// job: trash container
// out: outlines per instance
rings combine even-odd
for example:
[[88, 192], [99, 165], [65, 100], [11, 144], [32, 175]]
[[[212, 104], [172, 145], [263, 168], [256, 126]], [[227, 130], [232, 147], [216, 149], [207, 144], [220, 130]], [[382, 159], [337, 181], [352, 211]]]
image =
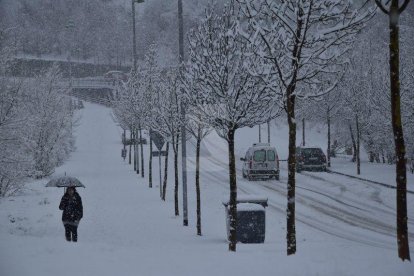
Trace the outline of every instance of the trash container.
[[[246, 243], [263, 243], [265, 239], [265, 207], [267, 207], [267, 198], [253, 198], [239, 198], [237, 201], [237, 242]], [[227, 201], [222, 203], [225, 207], [226, 220], [227, 232], [227, 237], [229, 240], [230, 234], [229, 206], [229, 201]]]

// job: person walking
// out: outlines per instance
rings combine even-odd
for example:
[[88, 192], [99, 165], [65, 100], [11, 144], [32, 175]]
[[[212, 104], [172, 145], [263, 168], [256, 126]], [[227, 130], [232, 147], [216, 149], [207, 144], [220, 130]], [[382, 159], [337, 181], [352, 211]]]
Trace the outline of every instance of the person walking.
[[83, 207], [81, 198], [74, 187], [68, 187], [60, 202], [59, 209], [63, 210], [62, 217], [62, 221], [65, 228], [65, 236], [67, 241], [71, 241], [76, 242], [78, 237], [77, 230], [80, 220], [83, 216]]

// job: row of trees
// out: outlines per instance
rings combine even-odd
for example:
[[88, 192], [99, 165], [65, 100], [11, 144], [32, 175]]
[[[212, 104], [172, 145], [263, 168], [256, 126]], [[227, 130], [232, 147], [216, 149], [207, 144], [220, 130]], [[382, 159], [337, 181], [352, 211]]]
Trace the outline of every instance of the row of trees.
[[[279, 5], [271, 1], [260, 3], [253, 1], [231, 1], [219, 15], [212, 6], [207, 10], [205, 16], [198, 28], [192, 30], [188, 36], [189, 52], [188, 62], [182, 66], [180, 72], [169, 71], [161, 74], [154, 93], [148, 93], [145, 73], [150, 72], [148, 58], [140, 76], [137, 71], [122, 94], [127, 100], [119, 100], [116, 113], [127, 110], [126, 106], [130, 103], [134, 103], [130, 109], [139, 109], [134, 115], [118, 115], [118, 118], [134, 118], [134, 126], [142, 127], [144, 117], [148, 129], [155, 129], [173, 144], [174, 153], [176, 158], [181, 124], [192, 125], [186, 121], [191, 119], [198, 128], [213, 128], [224, 139], [228, 142], [229, 153], [230, 201], [230, 250], [236, 251], [237, 199], [237, 190], [234, 147], [234, 139], [237, 129], [264, 123], [286, 111], [290, 129], [288, 203], [288, 254], [295, 253], [294, 200], [294, 179], [296, 129], [295, 114], [295, 97], [311, 95], [316, 97], [330, 92], [336, 85], [338, 76], [344, 63], [343, 57], [354, 37], [370, 17], [371, 13], [361, 14], [356, 12], [349, 3], [330, 0], [329, 4], [293, 2], [280, 9]], [[185, 121], [180, 120], [180, 106], [186, 106], [187, 116]], [[319, 80], [322, 76], [332, 80], [332, 85], [327, 86]], [[200, 133], [199, 129], [192, 133]], [[148, 106], [151, 112], [147, 112]]]
[[[382, 121], [377, 118], [381, 112], [386, 123], [381, 133], [388, 138], [391, 124], [387, 112], [392, 105], [387, 105], [386, 89], [375, 89], [373, 78], [383, 77], [371, 67], [371, 71], [366, 71], [366, 66], [374, 66], [366, 50], [356, 54], [351, 53], [360, 32], [375, 15], [374, 7], [364, 2], [360, 8], [351, 1], [334, 0], [322, 1], [271, 1], [239, 0], [230, 2], [219, 12], [212, 7], [208, 8], [199, 26], [188, 34], [188, 61], [178, 69], [154, 70], [154, 47], [150, 52], [144, 65], [138, 72], [133, 72], [133, 77], [120, 94], [115, 110], [119, 121], [127, 120], [121, 125], [158, 132], [173, 146], [175, 158], [175, 190], [177, 194], [177, 152], [182, 124], [200, 140], [212, 128], [228, 143], [230, 191], [229, 218], [230, 229], [229, 250], [236, 251], [237, 205], [237, 189], [234, 148], [234, 139], [237, 129], [265, 123], [285, 112], [289, 128], [289, 142], [287, 204], [287, 255], [294, 254], [296, 250], [295, 207], [295, 181], [296, 113], [307, 117], [305, 110], [313, 109], [316, 105], [312, 102], [318, 102], [317, 115], [327, 119], [328, 129], [334, 117], [336, 126], [344, 125], [355, 141], [355, 151], [359, 152], [362, 131], [368, 123], [374, 125]], [[372, 109], [367, 108], [367, 99], [381, 99], [381, 106], [372, 105]], [[399, 236], [399, 246], [408, 247], [408, 242]], [[185, 108], [187, 117], [181, 118], [181, 108]], [[137, 112], [127, 112], [129, 103]], [[177, 195], [175, 201], [176, 216], [178, 214]], [[382, 134], [368, 133], [373, 137], [378, 137]], [[403, 259], [410, 259], [406, 256], [399, 255]]]
[[[70, 98], [65, 95], [65, 91], [61, 87], [61, 77], [58, 68], [54, 66], [41, 75], [29, 80], [24, 80], [16, 78], [2, 78], [0, 82], [0, 196], [12, 195], [22, 188], [26, 179], [30, 177], [39, 178], [50, 175], [57, 166], [61, 165], [74, 148], [74, 139], [72, 134], [74, 126], [74, 106]], [[12, 66], [11, 48], [4, 43], [0, 49], [0, 68], [2, 72], [6, 71], [8, 66]], [[7, 30], [1, 32], [1, 41], [6, 42]]]

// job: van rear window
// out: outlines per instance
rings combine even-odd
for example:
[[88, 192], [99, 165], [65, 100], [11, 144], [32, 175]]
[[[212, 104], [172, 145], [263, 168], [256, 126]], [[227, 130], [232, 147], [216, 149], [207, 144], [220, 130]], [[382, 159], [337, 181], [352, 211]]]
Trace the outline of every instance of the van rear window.
[[258, 150], [254, 152], [254, 156], [253, 157], [254, 161], [258, 162], [262, 162], [266, 161], [266, 151], [264, 150]]
[[267, 153], [267, 161], [275, 161], [275, 152], [272, 150], [268, 150]]

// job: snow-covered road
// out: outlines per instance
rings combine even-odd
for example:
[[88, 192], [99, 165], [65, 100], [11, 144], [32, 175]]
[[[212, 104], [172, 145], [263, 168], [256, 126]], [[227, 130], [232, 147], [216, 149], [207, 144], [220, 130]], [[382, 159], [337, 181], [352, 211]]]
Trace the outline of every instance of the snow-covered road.
[[[171, 158], [169, 184], [166, 203], [159, 200], [158, 184], [158, 162], [154, 160], [154, 188], [149, 190], [147, 181], [133, 172], [132, 167], [121, 159], [120, 130], [113, 121], [108, 108], [86, 103], [77, 132], [77, 149], [68, 162], [57, 170], [56, 174], [66, 173], [79, 177], [88, 188], [79, 190], [84, 202], [85, 215], [79, 227], [79, 242], [75, 244], [66, 242], [58, 208], [62, 190], [44, 187], [47, 180], [36, 181], [27, 185], [27, 189], [19, 196], [0, 200], [0, 276], [73, 275], [312, 275], [413, 275], [414, 267], [412, 263], [402, 263], [397, 257], [395, 235], [395, 190], [389, 189], [326, 173], [301, 173], [297, 179], [297, 234], [298, 252], [295, 256], [286, 257], [285, 232], [286, 185], [287, 173], [283, 167], [280, 181], [246, 181], [238, 174], [239, 194], [254, 194], [268, 197], [270, 205], [267, 209], [266, 240], [264, 244], [239, 244], [237, 253], [228, 253], [225, 232], [224, 210], [220, 202], [228, 197], [227, 152], [224, 142], [215, 135], [210, 135], [203, 144], [202, 172], [201, 177], [203, 237], [196, 236], [195, 223], [194, 160], [190, 146], [189, 169], [189, 227], [182, 227], [182, 217], [175, 217], [173, 207], [173, 167]], [[245, 145], [252, 143], [250, 137], [244, 133], [237, 137], [238, 153], [242, 154]], [[411, 217], [409, 224], [411, 247], [414, 247], [414, 225]], [[408, 195], [409, 215], [414, 213], [414, 195]]]
[[[371, 246], [383, 248], [396, 249], [395, 236], [396, 231], [395, 222], [395, 190], [341, 176], [318, 172], [304, 172], [297, 175], [296, 194], [297, 210], [296, 217], [298, 221], [314, 229], [331, 235]], [[286, 204], [287, 171], [286, 164], [282, 165], [280, 181], [273, 180], [269, 181], [251, 181], [241, 178], [241, 163], [238, 169], [238, 181], [239, 193], [251, 195], [251, 194], [266, 195], [269, 199], [269, 206], [281, 214], [285, 214]], [[223, 180], [227, 178], [222, 175], [205, 171], [201, 174], [217, 183], [227, 184]], [[210, 155], [207, 161], [223, 167], [227, 166], [226, 162], [219, 161], [225, 158]], [[410, 240], [414, 240], [414, 222], [412, 218], [408, 221]], [[414, 195], [408, 194], [409, 210], [414, 210]]]

